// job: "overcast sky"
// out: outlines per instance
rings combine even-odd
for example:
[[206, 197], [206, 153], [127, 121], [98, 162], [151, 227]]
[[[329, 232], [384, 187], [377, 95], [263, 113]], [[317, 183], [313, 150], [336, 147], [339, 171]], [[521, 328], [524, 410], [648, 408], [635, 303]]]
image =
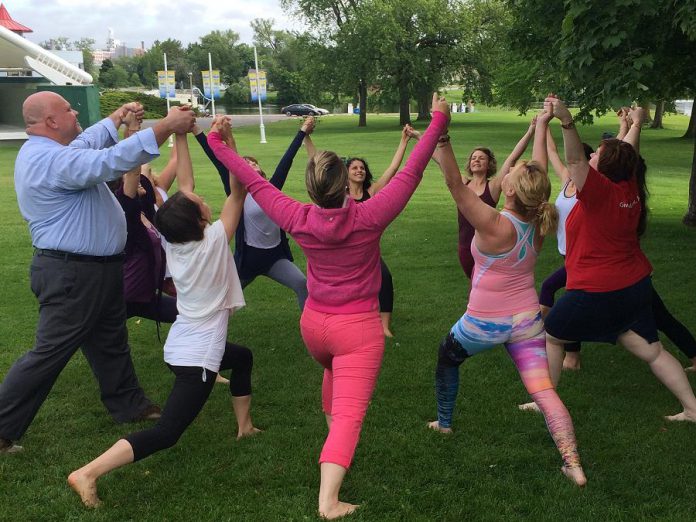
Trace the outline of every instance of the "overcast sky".
[[248, 23], [255, 18], [274, 18], [278, 29], [302, 29], [301, 25], [284, 14], [280, 7], [280, 0], [85, 0], [1, 0], [14, 20], [32, 29], [27, 38], [36, 43], [61, 36], [76, 40], [86, 36], [96, 40], [95, 49], [104, 47], [110, 26], [114, 31], [114, 37], [132, 47], [139, 47], [142, 40], [148, 49], [155, 40], [164, 40], [170, 37], [180, 40], [185, 45], [214, 30], [231, 29], [239, 34], [242, 42], [251, 43], [253, 33]]

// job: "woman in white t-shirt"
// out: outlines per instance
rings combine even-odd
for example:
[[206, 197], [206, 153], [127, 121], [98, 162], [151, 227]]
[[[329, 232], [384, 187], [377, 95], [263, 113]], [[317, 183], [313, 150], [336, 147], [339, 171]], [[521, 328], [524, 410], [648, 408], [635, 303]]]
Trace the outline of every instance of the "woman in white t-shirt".
[[[258, 433], [250, 418], [252, 355], [250, 349], [226, 342], [228, 321], [231, 313], [245, 304], [240, 283], [229, 245], [238, 224], [246, 192], [234, 177], [230, 177], [232, 192], [225, 202], [218, 221], [211, 223], [211, 210], [202, 198], [193, 192], [194, 184], [186, 135], [177, 135], [178, 175], [179, 190], [160, 207], [155, 219], [156, 226], [167, 240], [166, 253], [169, 267], [176, 287], [178, 315], [170, 331], [164, 347], [164, 359], [176, 378], [159, 421], [150, 429], [130, 434], [116, 442], [111, 448], [88, 464], [70, 474], [68, 481], [86, 506], [95, 507], [100, 504], [96, 487], [97, 479], [114, 469], [141, 459], [174, 445], [201, 410], [213, 388], [218, 370], [232, 369], [230, 387], [233, 405], [238, 424], [238, 438]], [[218, 130], [215, 121], [212, 130]]]

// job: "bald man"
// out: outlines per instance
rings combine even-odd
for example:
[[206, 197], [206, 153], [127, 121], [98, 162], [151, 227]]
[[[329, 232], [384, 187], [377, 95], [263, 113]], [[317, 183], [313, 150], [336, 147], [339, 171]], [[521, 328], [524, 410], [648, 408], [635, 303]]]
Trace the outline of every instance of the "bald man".
[[129, 112], [142, 119], [143, 107], [131, 102], [83, 132], [77, 119], [78, 114], [63, 97], [51, 92], [39, 92], [28, 97], [23, 106], [23, 115], [29, 137], [18, 153], [15, 165], [15, 187], [20, 210], [28, 225], [35, 250], [31, 265], [31, 288], [39, 301], [39, 315], [34, 347], [15, 362], [0, 385], [0, 453], [15, 453], [23, 449], [15, 443], [25, 433], [60, 373], [77, 349], [81, 348], [99, 384], [102, 402], [117, 422], [159, 418], [160, 410], [145, 395], [136, 377], [127, 341], [126, 316], [122, 285], [123, 252], [126, 238], [126, 223], [123, 211], [106, 184], [133, 168], [159, 156], [159, 146], [173, 133], [186, 133], [192, 129], [196, 119], [191, 111], [175, 108], [154, 126], [119, 142], [117, 130]]

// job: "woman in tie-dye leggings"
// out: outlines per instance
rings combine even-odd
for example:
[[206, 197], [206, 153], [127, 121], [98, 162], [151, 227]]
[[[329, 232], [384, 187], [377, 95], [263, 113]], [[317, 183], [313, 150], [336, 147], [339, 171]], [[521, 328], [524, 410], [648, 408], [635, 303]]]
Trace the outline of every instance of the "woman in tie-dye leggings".
[[548, 202], [551, 188], [546, 171], [546, 131], [551, 115], [548, 108], [537, 117], [532, 161], [518, 163], [502, 181], [502, 193], [505, 198], [504, 209], [500, 212], [483, 203], [472, 190], [463, 185], [449, 139], [442, 139], [437, 152], [437, 159], [444, 173], [448, 187], [460, 211], [476, 229], [471, 248], [475, 263], [467, 311], [440, 344], [436, 374], [437, 419], [428, 426], [445, 434], [451, 432], [452, 416], [459, 386], [459, 367], [465, 359], [503, 343], [515, 364], [527, 390], [544, 415], [550, 433], [563, 459], [563, 473], [577, 485], [584, 486], [586, 480], [578, 455], [573, 425], [570, 416], [551, 383], [545, 347], [545, 337], [534, 280], [534, 266], [545, 235], [554, 232], [558, 217], [555, 207]]

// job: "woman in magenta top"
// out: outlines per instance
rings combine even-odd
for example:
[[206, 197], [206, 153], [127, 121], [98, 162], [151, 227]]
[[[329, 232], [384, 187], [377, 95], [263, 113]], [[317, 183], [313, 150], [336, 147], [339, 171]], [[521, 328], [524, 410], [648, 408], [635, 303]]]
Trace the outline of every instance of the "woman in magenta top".
[[329, 428], [329, 433], [320, 457], [321, 477], [319, 496], [319, 512], [322, 517], [332, 519], [351, 513], [357, 506], [338, 501], [338, 494], [345, 474], [351, 463], [365, 414], [379, 373], [384, 347], [384, 334], [379, 314], [380, 264], [379, 241], [384, 230], [401, 212], [418, 185], [440, 135], [446, 131], [449, 111], [448, 102], [433, 95], [433, 120], [401, 171], [378, 193], [363, 203], [358, 203], [347, 195], [347, 170], [342, 160], [333, 152], [320, 152], [310, 159], [306, 173], [306, 186], [313, 204], [302, 204], [285, 195], [261, 177], [240, 157], [225, 145], [217, 132], [209, 135], [209, 144], [220, 161], [242, 182], [265, 213], [296, 240], [307, 256], [307, 285], [309, 294], [301, 319], [301, 333], [310, 354], [325, 368], [322, 389], [322, 401]]
[[659, 342], [652, 307], [651, 265], [640, 248], [640, 237], [645, 230], [647, 210], [645, 203], [646, 187], [643, 169], [638, 169], [639, 159], [637, 149], [644, 113], [639, 107], [630, 114], [633, 124], [623, 140], [613, 139], [604, 140], [589, 161], [585, 158], [582, 145], [570, 112], [556, 97], [550, 97], [546, 100], [553, 105], [553, 113], [561, 122], [568, 170], [577, 190], [577, 203], [566, 220], [567, 243], [566, 247], [567, 291], [556, 303], [546, 318], [547, 348], [552, 379], [555, 385], [560, 377], [563, 355], [563, 344], [569, 341], [619, 342], [632, 353], [649, 364], [654, 374], [681, 401], [683, 412], [666, 418], [670, 420], [685, 420], [696, 422], [696, 398], [679, 363]]
[[544, 237], [554, 231], [558, 218], [555, 207], [548, 202], [551, 188], [546, 171], [546, 127], [552, 116], [549, 105], [539, 117], [536, 126], [532, 161], [519, 163], [502, 179], [501, 190], [506, 202], [501, 212], [489, 207], [462, 181], [450, 143], [446, 140], [439, 148], [440, 165], [445, 175], [448, 187], [460, 211], [476, 230], [470, 249], [475, 262], [467, 311], [455, 324], [440, 345], [435, 379], [438, 419], [427, 426], [444, 433], [451, 433], [452, 416], [459, 386], [459, 366], [468, 358], [500, 344], [504, 345], [516, 366], [527, 391], [543, 413], [550, 433], [563, 459], [563, 473], [580, 487], [587, 482], [579, 460], [571, 417], [551, 384], [544, 346], [545, 338], [534, 281], [534, 268]]

